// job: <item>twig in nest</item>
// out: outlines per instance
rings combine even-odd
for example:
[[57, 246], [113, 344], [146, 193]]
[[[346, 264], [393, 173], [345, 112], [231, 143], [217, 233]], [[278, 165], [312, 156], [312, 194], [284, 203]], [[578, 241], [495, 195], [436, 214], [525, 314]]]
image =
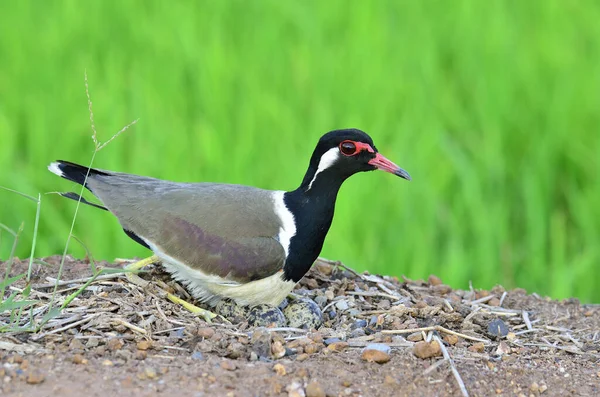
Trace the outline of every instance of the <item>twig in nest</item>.
[[468, 397], [469, 395], [465, 385], [458, 371], [457, 370], [455, 365], [446, 348], [438, 335], [434, 335], [434, 338], [438, 343], [445, 359], [449, 362], [452, 372], [458, 384], [462, 394], [464, 397]]
[[525, 323], [529, 331], [531, 331], [533, 328], [530, 320], [527, 311], [523, 310], [522, 312], [522, 316]]
[[433, 364], [428, 367], [423, 373], [424, 376], [432, 372], [448, 361], [446, 358], [442, 358], [444, 359], [439, 360]]
[[132, 330], [141, 334], [146, 335], [147, 333], [148, 332], [144, 329], [130, 323], [124, 320], [120, 319], [117, 319], [114, 321]]
[[490, 342], [487, 340], [471, 336], [450, 330], [446, 328], [439, 325], [435, 326], [425, 327], [420, 328], [416, 328], [397, 330], [382, 330], [381, 333], [384, 334], [402, 334], [419, 332], [426, 331], [436, 331], [454, 335], [465, 339], [484, 343], [488, 344]]
[[499, 306], [500, 307], [502, 306], [505, 299], [507, 295], [507, 293], [508, 292], [504, 291], [500, 299]]
[[77, 321], [61, 328], [60, 328], [50, 331], [36, 335], [31, 338], [33, 340], [38, 340], [48, 335], [58, 333], [77, 326], [90, 321], [92, 319], [102, 314], [103, 313], [95, 313], [79, 321]]

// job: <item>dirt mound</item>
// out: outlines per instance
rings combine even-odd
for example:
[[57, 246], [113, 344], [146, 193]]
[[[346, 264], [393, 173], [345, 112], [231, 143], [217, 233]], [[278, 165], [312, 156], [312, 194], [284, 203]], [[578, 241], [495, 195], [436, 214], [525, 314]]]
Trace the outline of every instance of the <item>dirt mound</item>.
[[[322, 309], [325, 324], [317, 330], [294, 328], [254, 328], [244, 321], [234, 325], [219, 317], [210, 324], [160, 296], [153, 287], [190, 299], [186, 292], [157, 267], [142, 276], [151, 283], [146, 288], [130, 283], [122, 273], [99, 276], [59, 314], [50, 320], [38, 333], [8, 332], [0, 335], [0, 391], [2, 395], [79, 395], [83, 390], [90, 396], [172, 394], [187, 396], [251, 396], [274, 395], [305, 396], [347, 396], [458, 395], [467, 392], [471, 395], [600, 395], [600, 308], [595, 305], [582, 305], [575, 299], [559, 302], [520, 290], [507, 291], [498, 286], [491, 290], [454, 290], [434, 276], [418, 281], [357, 273], [339, 263], [320, 259], [293, 293], [313, 299]], [[39, 300], [31, 312], [20, 319], [20, 327], [41, 319], [48, 312], [59, 258], [50, 256], [34, 269], [30, 299]], [[68, 258], [56, 297], [57, 306], [90, 280], [90, 264]], [[10, 275], [24, 273], [27, 263], [15, 261]], [[0, 313], [0, 329], [12, 321], [7, 313]], [[15, 291], [26, 286], [18, 283], [10, 287]]]

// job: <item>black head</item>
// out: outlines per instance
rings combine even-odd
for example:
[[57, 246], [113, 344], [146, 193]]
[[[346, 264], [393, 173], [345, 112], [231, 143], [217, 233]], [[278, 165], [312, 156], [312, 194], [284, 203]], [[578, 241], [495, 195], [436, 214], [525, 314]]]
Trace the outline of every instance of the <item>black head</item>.
[[358, 172], [371, 171], [378, 169], [389, 172], [408, 180], [411, 179], [408, 173], [380, 154], [369, 135], [359, 129], [344, 129], [329, 132], [321, 137], [312, 155], [309, 167], [302, 184], [303, 190], [310, 190], [317, 179], [321, 179], [329, 183], [342, 182], [350, 176]]

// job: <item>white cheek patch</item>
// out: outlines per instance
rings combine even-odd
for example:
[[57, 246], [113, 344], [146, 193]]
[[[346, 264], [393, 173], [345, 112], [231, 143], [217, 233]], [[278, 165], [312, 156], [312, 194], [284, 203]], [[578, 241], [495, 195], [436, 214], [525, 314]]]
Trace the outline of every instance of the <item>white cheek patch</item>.
[[312, 185], [319, 173], [329, 168], [338, 160], [340, 156], [339, 149], [336, 147], [330, 149], [321, 156], [317, 170], [311, 181], [308, 186], [309, 191]]

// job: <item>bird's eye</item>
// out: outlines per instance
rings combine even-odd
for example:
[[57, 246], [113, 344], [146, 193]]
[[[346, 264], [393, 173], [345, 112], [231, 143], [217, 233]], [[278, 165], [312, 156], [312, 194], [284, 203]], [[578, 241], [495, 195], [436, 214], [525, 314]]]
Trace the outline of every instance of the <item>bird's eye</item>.
[[339, 147], [342, 154], [349, 156], [355, 155], [358, 151], [355, 143], [351, 141], [343, 141], [340, 145]]

